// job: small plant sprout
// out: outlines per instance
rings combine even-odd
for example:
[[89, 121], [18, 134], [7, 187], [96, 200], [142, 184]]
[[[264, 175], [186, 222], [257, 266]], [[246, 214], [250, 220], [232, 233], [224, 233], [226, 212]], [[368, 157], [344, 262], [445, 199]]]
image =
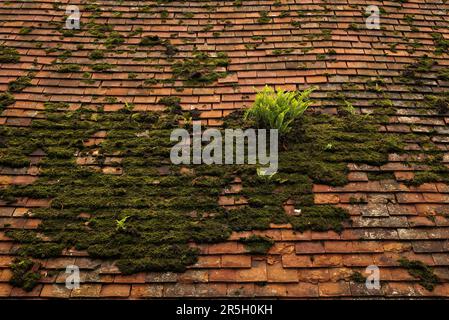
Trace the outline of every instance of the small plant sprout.
[[266, 179], [269, 180], [276, 174], [276, 172], [272, 173], [269, 173], [268, 170], [270, 168], [265, 168], [257, 167], [257, 175]]
[[134, 104], [132, 103], [125, 102], [124, 110], [125, 110], [129, 112], [133, 110], [134, 106]]
[[275, 91], [272, 87], [266, 86], [263, 90], [257, 93], [253, 106], [247, 110], [244, 117], [255, 121], [259, 128], [276, 129], [278, 130], [280, 136], [284, 136], [289, 132], [294, 121], [304, 113], [311, 104], [309, 96], [315, 88], [310, 88], [302, 92], [298, 92], [294, 91], [290, 92], [279, 89]]
[[130, 216], [125, 216], [125, 217], [119, 220], [116, 220], [116, 230], [118, 231], [122, 230], [126, 230], [126, 224], [125, 226], [126, 221], [129, 217]]

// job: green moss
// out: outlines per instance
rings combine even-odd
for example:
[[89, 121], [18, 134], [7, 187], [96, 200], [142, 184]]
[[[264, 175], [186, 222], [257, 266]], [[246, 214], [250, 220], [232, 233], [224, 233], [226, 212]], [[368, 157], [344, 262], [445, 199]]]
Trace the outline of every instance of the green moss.
[[160, 11], [160, 16], [162, 20], [164, 20], [168, 18], [169, 14], [167, 10], [164, 10]]
[[390, 112], [386, 113], [384, 111], [384, 114], [393, 114], [395, 113], [394, 106], [393, 102], [389, 99], [379, 99], [381, 100], [377, 100], [373, 101], [372, 106], [378, 107], [382, 109], [383, 110], [390, 110]]
[[24, 35], [31, 33], [33, 31], [33, 27], [23, 27], [19, 30], [19, 34]]
[[26, 291], [30, 291], [36, 286], [38, 282], [42, 275], [34, 269], [35, 264], [32, 260], [25, 258], [18, 258], [14, 260], [12, 266], [11, 264], [12, 276], [10, 282], [13, 286], [20, 287]]
[[290, 217], [290, 221], [295, 229], [301, 231], [309, 230], [318, 231], [323, 231], [334, 230], [340, 233], [343, 229], [343, 222], [348, 221], [349, 215], [346, 211], [341, 208], [329, 206], [316, 206], [314, 207], [309, 207], [303, 208], [301, 214], [296, 217]]
[[193, 18], [194, 16], [195, 15], [191, 12], [183, 12], [182, 14], [184, 18], [189, 19]]
[[78, 64], [66, 64], [58, 66], [57, 71], [57, 72], [64, 73], [69, 73], [76, 72], [80, 71], [81, 68], [80, 67]]
[[263, 11], [259, 12], [259, 17], [257, 21], [260, 24], [268, 24], [271, 20], [271, 18], [269, 16], [267, 11]]
[[435, 53], [438, 55], [440, 55], [444, 53], [449, 53], [449, 40], [445, 39], [443, 35], [440, 33], [432, 33], [431, 35], [435, 45]]
[[58, 60], [62, 61], [66, 61], [65, 60], [72, 56], [72, 52], [69, 50], [65, 50], [60, 54], [58, 56]]
[[426, 183], [435, 182], [439, 182], [448, 183], [449, 181], [449, 169], [445, 167], [439, 166], [434, 166], [428, 171], [423, 171], [415, 172], [415, 174], [412, 180], [408, 182], [409, 184], [414, 185], [420, 185]]
[[30, 73], [26, 76], [22, 76], [13, 81], [9, 82], [8, 85], [8, 90], [11, 92], [20, 92], [27, 87], [31, 85], [31, 82], [34, 76], [34, 74]]
[[87, 25], [88, 32], [93, 36], [97, 38], [106, 38], [106, 34], [112, 31], [113, 29], [114, 28], [110, 25], [104, 24], [97, 24], [93, 21], [90, 21]]
[[430, 96], [426, 96], [426, 102], [428, 106], [434, 109], [440, 114], [446, 114], [449, 110], [449, 93], [444, 94], [439, 96], [435, 96], [431, 95]]
[[242, 238], [238, 241], [244, 244], [246, 249], [249, 253], [256, 254], [266, 254], [272, 246], [273, 246], [274, 242], [273, 240], [266, 237], [254, 235], [249, 236], [251, 237], [246, 238]]
[[97, 60], [105, 58], [104, 57], [104, 52], [103, 50], [99, 50], [97, 49], [98, 50], [93, 50], [89, 55], [89, 59], [93, 60]]
[[366, 281], [366, 279], [360, 272], [356, 271], [357, 272], [353, 272], [350, 277], [350, 280], [356, 283], [365, 283]]
[[10, 105], [12, 105], [15, 101], [15, 99], [13, 95], [8, 92], [5, 92], [0, 94], [0, 112], [4, 110], [3, 109]]
[[417, 260], [411, 261], [405, 258], [399, 260], [400, 265], [408, 270], [409, 274], [418, 279], [419, 280], [419, 284], [429, 291], [433, 291], [434, 287], [440, 283], [440, 279], [436, 276], [430, 268], [422, 262]]
[[363, 197], [355, 198], [357, 197], [351, 196], [349, 200], [349, 203], [353, 205], [358, 204], [364, 204], [368, 203], [367, 199]]
[[[382, 114], [364, 115], [348, 114], [335, 116], [316, 113], [306, 114], [296, 122], [279, 155], [279, 172], [271, 178], [258, 176], [256, 165], [206, 165], [186, 166], [193, 174], [181, 174], [179, 166], [170, 165], [170, 134], [184, 117], [178, 111], [179, 100], [176, 96], [159, 100], [174, 112], [135, 112], [130, 104], [117, 112], [107, 112], [83, 107], [73, 111], [64, 103], [46, 103], [43, 117], [34, 119], [29, 127], [22, 128], [5, 126], [0, 128], [0, 157], [2, 165], [24, 167], [29, 165], [29, 155], [39, 149], [46, 154], [39, 164], [41, 172], [37, 181], [28, 185], [13, 185], [0, 190], [0, 198], [12, 204], [16, 198], [52, 199], [50, 208], [34, 208], [31, 214], [42, 221], [37, 231], [52, 240], [45, 242], [37, 234], [7, 233], [21, 246], [20, 252], [23, 256], [44, 258], [58, 255], [62, 249], [74, 247], [88, 252], [91, 257], [116, 260], [121, 272], [128, 273], [147, 271], [181, 271], [196, 261], [198, 253], [189, 243], [212, 243], [227, 240], [232, 231], [268, 229], [272, 223], [291, 223], [295, 230], [341, 231], [350, 218], [343, 209], [330, 206], [315, 206], [312, 191], [313, 183], [340, 185], [347, 183], [347, 163], [385, 164], [389, 153], [401, 150], [401, 141], [397, 136], [378, 132], [379, 126], [386, 120]], [[236, 177], [242, 178], [243, 190], [241, 194], [250, 204], [234, 210], [225, 210], [218, 203], [219, 196]], [[75, 154], [82, 156], [92, 155], [95, 150], [94, 164], [103, 165], [108, 155], [123, 156], [122, 162], [110, 164], [124, 170], [122, 175], [109, 175], [76, 163]], [[225, 128], [234, 127], [246, 128], [253, 124], [242, 120], [242, 112], [236, 112], [225, 119]], [[83, 143], [95, 133], [104, 130], [108, 137], [98, 146], [87, 146]], [[286, 215], [282, 205], [291, 198], [301, 213], [295, 216]], [[256, 241], [257, 247], [268, 245]], [[89, 218], [80, 217], [81, 213], [88, 214]], [[218, 67], [219, 61], [211, 60]]]
[[142, 34], [143, 32], [143, 28], [141, 27], [137, 27], [137, 28], [129, 33], [130, 38], [131, 37]]
[[288, 54], [294, 51], [295, 50], [290, 48], [288, 49], [276, 49], [272, 51], [272, 54], [275, 55], [279, 55]]
[[13, 168], [22, 168], [27, 166], [31, 163], [30, 162], [29, 158], [19, 153], [20, 154], [15, 154], [11, 152], [12, 153], [6, 154], [8, 155], [2, 154], [0, 154], [0, 165], [3, 166]]
[[181, 109], [180, 103], [181, 99], [179, 97], [173, 96], [169, 96], [171, 97], [165, 97], [161, 98], [158, 102], [159, 103], [167, 107], [168, 107], [169, 111], [173, 112], [182, 110]]
[[179, 78], [185, 81], [186, 84], [191, 85], [200, 85], [214, 83], [219, 78], [227, 77], [227, 72], [218, 72], [215, 70], [219, 67], [226, 67], [229, 63], [229, 58], [224, 52], [217, 52], [216, 57], [212, 57], [208, 54], [204, 52], [195, 52], [193, 58], [188, 58], [181, 62], [176, 62], [172, 67], [172, 71], [175, 79]]
[[146, 36], [142, 38], [139, 44], [141, 46], [148, 46], [150, 47], [160, 45], [164, 47], [165, 47], [165, 52], [167, 56], [171, 57], [177, 53], [178, 49], [174, 46], [171, 44], [169, 40], [162, 40], [159, 36], [155, 35], [157, 36]]
[[34, 243], [26, 245], [21, 247], [19, 252], [23, 255], [41, 259], [56, 257], [60, 256], [62, 251], [65, 246], [64, 244], [48, 243]]
[[0, 63], [16, 63], [20, 61], [20, 56], [17, 50], [13, 48], [8, 47], [3, 45], [0, 45]]
[[301, 22], [297, 20], [295, 20], [291, 22], [291, 25], [296, 28], [300, 28], [301, 26]]
[[100, 72], [111, 72], [109, 71], [115, 67], [115, 66], [111, 64], [107, 63], [97, 63], [93, 65], [92, 64], [91, 68], [93, 71]]
[[434, 59], [431, 58], [425, 55], [415, 60], [417, 61], [409, 65], [405, 69], [402, 73], [402, 77], [401, 81], [406, 83], [413, 82], [416, 84], [421, 84], [421, 74], [430, 72], [437, 63]]
[[395, 177], [393, 173], [391, 172], [368, 172], [367, 176], [370, 181], [390, 180], [395, 180]]
[[100, 5], [96, 3], [91, 2], [89, 3], [88, 3], [84, 5], [84, 9], [87, 11], [94, 12], [101, 12], [101, 10]]
[[157, 36], [146, 36], [142, 38], [139, 44], [139, 45], [144, 46], [153, 46], [162, 44], [163, 41], [162, 40], [159, 36], [155, 35]]
[[105, 47], [108, 49], [112, 49], [124, 43], [125, 40], [123, 35], [115, 31], [112, 31], [105, 40]]
[[449, 68], [443, 68], [438, 71], [438, 78], [445, 81], [449, 81]]
[[348, 29], [351, 30], [352, 30], [356, 31], [360, 29], [360, 26], [356, 23], [351, 23], [348, 25]]

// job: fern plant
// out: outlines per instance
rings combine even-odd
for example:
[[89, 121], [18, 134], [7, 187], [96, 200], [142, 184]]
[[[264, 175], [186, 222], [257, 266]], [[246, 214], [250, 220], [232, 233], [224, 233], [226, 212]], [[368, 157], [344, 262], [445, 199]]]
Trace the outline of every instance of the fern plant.
[[289, 132], [294, 121], [305, 112], [311, 103], [309, 97], [314, 88], [310, 88], [302, 92], [292, 91], [285, 91], [281, 89], [274, 90], [272, 87], [266, 86], [263, 90], [257, 93], [253, 106], [246, 111], [244, 117], [245, 120], [254, 120], [258, 128], [277, 129], [280, 136], [283, 136]]

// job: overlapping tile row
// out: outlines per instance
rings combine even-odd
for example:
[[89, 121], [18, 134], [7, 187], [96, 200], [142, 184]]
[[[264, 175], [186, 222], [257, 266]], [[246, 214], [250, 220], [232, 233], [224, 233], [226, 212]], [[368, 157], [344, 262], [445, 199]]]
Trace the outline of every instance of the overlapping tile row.
[[[14, 95], [16, 102], [4, 109], [0, 117], [1, 125], [28, 126], [34, 118], [41, 117], [45, 102], [68, 102], [73, 110], [82, 105], [103, 105], [106, 111], [116, 111], [126, 102], [134, 104], [136, 110], [164, 110], [159, 101], [164, 96], [180, 96], [183, 109], [199, 109], [208, 125], [219, 125], [222, 118], [233, 110], [249, 106], [254, 98], [255, 91], [266, 84], [293, 90], [316, 85], [314, 107], [335, 114], [342, 100], [348, 100], [358, 111], [366, 113], [378, 108], [373, 102], [387, 94], [396, 109], [396, 114], [381, 130], [387, 133], [430, 135], [439, 149], [447, 151], [449, 140], [449, 114], [439, 114], [425, 107], [425, 95], [448, 91], [449, 82], [436, 76], [435, 72], [421, 73], [421, 83], [412, 90], [400, 80], [404, 70], [426, 54], [436, 61], [435, 71], [449, 66], [448, 53], [435, 55], [435, 31], [449, 40], [448, 15], [449, 5], [441, 1], [344, 1], [294, 0], [229, 1], [170, 1], [157, 4], [151, 1], [96, 1], [101, 11], [95, 22], [110, 25], [124, 37], [124, 43], [106, 51], [103, 61], [114, 66], [111, 73], [92, 71], [91, 51], [103, 47], [104, 39], [97, 40], [84, 28], [93, 12], [78, 0], [61, 2], [58, 8], [53, 1], [9, 1], [0, 7], [0, 43], [17, 49], [20, 55], [20, 63], [0, 65], [0, 92], [7, 90], [9, 82], [34, 70], [32, 85]], [[236, 233], [225, 243], [201, 246], [199, 262], [184, 273], [151, 273], [123, 276], [111, 262], [90, 260], [85, 252], [67, 251], [60, 258], [41, 261], [45, 276], [37, 287], [28, 293], [9, 284], [13, 254], [17, 246], [0, 231], [0, 297], [73, 298], [252, 297], [316, 298], [385, 297], [449, 297], [449, 186], [442, 183], [427, 183], [413, 187], [406, 183], [420, 168], [419, 164], [405, 165], [407, 156], [392, 154], [385, 166], [350, 165], [349, 184], [343, 187], [314, 185], [315, 203], [342, 206], [350, 212], [352, 221], [341, 234], [333, 232], [294, 232], [289, 225], [273, 225], [270, 230], [253, 232], [271, 237], [276, 242], [267, 255], [250, 255], [237, 240], [249, 233]], [[192, 55], [195, 50], [211, 53], [226, 52], [230, 59], [229, 65], [222, 68], [228, 75], [204, 86], [190, 86], [179, 79], [162, 84], [160, 80], [173, 78], [172, 65]], [[30, 208], [49, 205], [49, 200], [22, 199], [13, 205], [0, 204], [0, 226], [7, 228], [36, 228], [40, 221], [25, 216]], [[432, 291], [426, 290], [397, 262], [401, 258], [419, 260], [430, 266], [442, 282]], [[22, 169], [0, 168], [0, 185], [33, 183], [39, 173], [37, 153], [31, 167]], [[69, 36], [61, 35], [56, 24], [63, 22], [67, 4], [80, 5], [82, 29]], [[381, 288], [373, 291], [350, 279], [355, 270], [362, 273], [369, 264], [380, 267]], [[382, 7], [381, 30], [366, 30], [364, 9], [372, 3]], [[178, 53], [168, 58], [163, 46], [139, 47], [141, 36], [157, 36], [176, 47]], [[81, 269], [81, 289], [65, 289], [66, 265], [77, 264]], [[73, 53], [62, 62], [81, 66], [77, 72], [59, 73], [54, 62], [66, 49]], [[222, 205], [229, 207], [244, 204], [237, 187], [220, 199]], [[384, 180], [369, 179], [372, 172], [389, 174]], [[260, 23], [263, 11], [268, 13], [269, 23]], [[409, 142], [409, 150], [420, 150], [420, 145]], [[78, 158], [78, 164], [89, 165], [89, 159]], [[84, 81], [85, 72], [90, 73], [90, 81]]]

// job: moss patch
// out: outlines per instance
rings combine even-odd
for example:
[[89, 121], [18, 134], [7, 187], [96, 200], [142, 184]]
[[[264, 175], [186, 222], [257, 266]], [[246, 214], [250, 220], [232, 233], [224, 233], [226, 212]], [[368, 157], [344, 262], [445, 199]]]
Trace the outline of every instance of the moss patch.
[[97, 63], [91, 66], [91, 67], [93, 71], [100, 72], [110, 72], [111, 70], [111, 69], [115, 68], [115, 66], [111, 64], [107, 63]]
[[429, 291], [433, 291], [435, 286], [440, 283], [440, 280], [427, 265], [420, 261], [414, 260], [416, 261], [411, 261], [407, 259], [400, 259], [399, 262], [401, 266], [407, 269], [410, 275], [419, 279], [419, 284]]
[[94, 60], [99, 60], [104, 58], [104, 51], [102, 50], [93, 50], [89, 55], [89, 59]]
[[169, 40], [162, 40], [159, 36], [155, 35], [157, 36], [146, 36], [142, 38], [139, 44], [141, 46], [147, 47], [151, 47], [159, 45], [165, 47], [165, 54], [169, 57], [171, 57], [175, 55], [178, 51], [176, 47], [171, 44]]
[[0, 94], [0, 112], [8, 106], [13, 104], [15, 101], [15, 99], [13, 95], [8, 92], [5, 92]]
[[229, 58], [225, 53], [221, 52], [217, 53], [216, 57], [212, 57], [208, 54], [204, 52], [195, 52], [193, 57], [184, 59], [182, 62], [176, 62], [172, 67], [172, 71], [175, 79], [180, 79], [189, 85], [200, 85], [209, 84], [214, 82], [219, 78], [227, 77], [227, 72], [221, 72], [217, 71], [217, 67], [226, 67], [229, 63]]
[[[170, 133], [186, 117], [180, 112], [134, 112], [130, 104], [118, 112], [103, 112], [101, 108], [95, 109], [82, 108], [70, 112], [66, 103], [45, 103], [44, 119], [35, 119], [28, 128], [1, 126], [0, 162], [3, 166], [24, 167], [29, 166], [29, 154], [41, 149], [46, 155], [39, 164], [41, 172], [37, 181], [29, 185], [14, 185], [0, 191], [0, 198], [12, 204], [17, 198], [52, 199], [50, 208], [33, 208], [32, 215], [43, 220], [37, 230], [23, 233], [10, 230], [7, 234], [21, 244], [18, 254], [27, 257], [45, 258], [58, 255], [62, 249], [74, 247], [88, 252], [91, 257], [116, 260], [121, 271], [128, 274], [143, 271], [182, 271], [197, 260], [198, 251], [188, 243], [212, 243], [226, 240], [232, 231], [268, 229], [271, 223], [291, 223], [295, 230], [341, 231], [349, 216], [342, 208], [314, 205], [312, 190], [313, 183], [340, 185], [347, 183], [347, 163], [383, 164], [387, 161], [388, 153], [399, 150], [401, 145], [398, 136], [378, 133], [379, 124], [387, 120], [383, 115], [362, 116], [350, 114], [336, 116], [308, 113], [296, 122], [285, 142], [287, 147], [279, 153], [279, 172], [272, 177], [258, 176], [256, 165], [185, 165], [192, 174], [186, 174], [170, 162]], [[243, 190], [241, 195], [248, 199], [248, 205], [228, 212], [218, 204], [218, 197], [237, 176], [242, 179]], [[250, 128], [253, 123], [242, 121], [242, 112], [236, 112], [225, 119], [225, 127]], [[107, 138], [99, 146], [83, 144], [97, 131], [107, 131]], [[289, 216], [284, 212], [283, 203], [291, 199], [301, 211], [301, 215]], [[93, 167], [76, 164], [75, 155], [92, 158]], [[112, 173], [122, 171], [120, 175], [104, 173], [95, 168], [106, 164]], [[179, 103], [177, 97], [160, 101], [170, 107]], [[111, 156], [122, 157], [122, 161], [110, 161]], [[52, 239], [45, 242], [40, 239], [42, 234]]]
[[8, 90], [11, 92], [20, 92], [27, 87], [31, 85], [31, 82], [34, 76], [34, 74], [32, 73], [30, 73], [26, 76], [22, 76], [13, 81], [9, 82], [8, 85]]
[[356, 283], [365, 283], [366, 281], [366, 277], [363, 276], [360, 272], [356, 271], [352, 273], [350, 277], [350, 280]]
[[260, 12], [259, 13], [259, 17], [257, 21], [260, 24], [268, 24], [271, 20], [270, 16], [269, 18], [269, 13], [266, 11], [262, 11]]
[[181, 106], [180, 103], [181, 99], [179, 97], [173, 96], [169, 96], [171, 97], [164, 97], [162, 98], [157, 102], [167, 107], [170, 112], [176, 112], [181, 110]]
[[0, 63], [16, 63], [20, 61], [20, 57], [18, 52], [16, 49], [12, 48], [2, 45], [0, 45]]
[[38, 282], [41, 277], [40, 273], [35, 270], [38, 269], [38, 265], [31, 260], [27, 258], [18, 258], [14, 260], [12, 266], [11, 264], [12, 276], [10, 282], [13, 286], [20, 287], [26, 291], [30, 291], [36, 286]]
[[249, 253], [256, 254], [266, 254], [272, 246], [273, 246], [274, 242], [273, 240], [266, 237], [253, 235], [247, 238], [242, 238], [238, 241], [244, 244], [246, 249]]
[[62, 64], [64, 65], [59, 65], [57, 69], [57, 72], [62, 73], [69, 73], [76, 72], [80, 71], [81, 67], [77, 64]]

